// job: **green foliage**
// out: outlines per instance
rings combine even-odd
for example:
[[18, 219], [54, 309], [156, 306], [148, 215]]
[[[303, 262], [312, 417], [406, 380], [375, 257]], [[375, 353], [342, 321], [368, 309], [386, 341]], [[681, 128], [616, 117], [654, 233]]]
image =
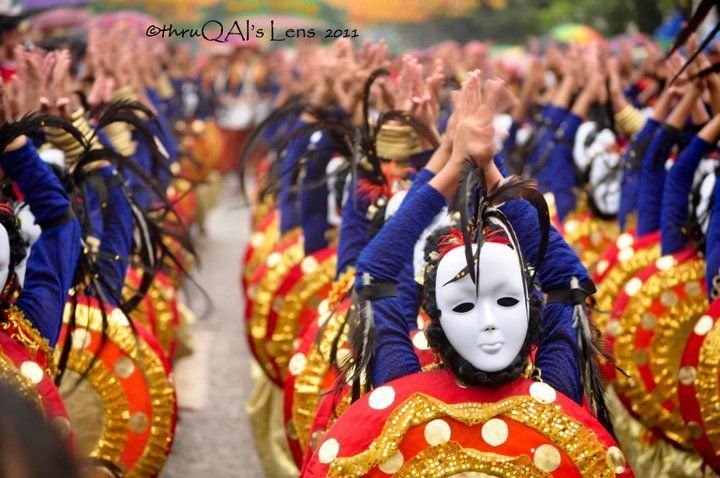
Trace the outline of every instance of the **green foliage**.
[[563, 23], [582, 23], [590, 26], [607, 36], [613, 36], [625, 32], [631, 22], [643, 32], [650, 33], [661, 23], [663, 16], [674, 10], [676, 0], [507, 0], [507, 8], [500, 10], [481, 8], [471, 15], [460, 18], [439, 18], [427, 25], [400, 25], [392, 27], [398, 32], [404, 43], [416, 47], [423, 47], [448, 39], [466, 42], [475, 39], [490, 39], [497, 43], [512, 44], [522, 44], [531, 36], [541, 37], [546, 34], [554, 27]]

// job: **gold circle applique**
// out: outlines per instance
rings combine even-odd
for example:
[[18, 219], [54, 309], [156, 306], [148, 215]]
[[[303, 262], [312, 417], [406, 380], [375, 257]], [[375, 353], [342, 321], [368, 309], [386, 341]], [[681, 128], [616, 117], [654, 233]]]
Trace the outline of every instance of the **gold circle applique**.
[[679, 380], [683, 385], [690, 386], [695, 381], [697, 374], [697, 369], [693, 366], [687, 366], [680, 368], [678, 375]]
[[52, 425], [62, 438], [66, 438], [70, 434], [71, 428], [71, 424], [68, 418], [63, 416], [57, 416], [52, 420]]
[[307, 363], [307, 359], [304, 353], [297, 353], [293, 356], [289, 362], [288, 369], [289, 373], [293, 376], [297, 376], [304, 370]]
[[345, 365], [347, 361], [351, 359], [352, 351], [346, 347], [338, 349], [336, 356], [336, 366], [340, 369]]
[[395, 398], [395, 389], [391, 386], [381, 386], [372, 391], [370, 395], [368, 403], [370, 407], [375, 410], [382, 410], [387, 408], [394, 402]]
[[553, 445], [543, 444], [538, 447], [534, 453], [533, 460], [537, 467], [546, 472], [553, 472], [560, 466], [561, 460], [560, 452]]
[[288, 436], [291, 440], [297, 440], [298, 438], [297, 431], [293, 420], [289, 419], [286, 423], [286, 432]]
[[387, 460], [378, 466], [381, 472], [388, 474], [393, 474], [399, 471], [402, 467], [404, 463], [404, 458], [401, 452], [398, 450]]
[[564, 228], [566, 234], [570, 234], [574, 232], [578, 227], [579, 225], [577, 220], [570, 220], [565, 223]]
[[129, 357], [120, 357], [114, 364], [114, 368], [115, 372], [120, 378], [125, 379], [129, 378], [133, 374], [135, 370], [135, 365]]
[[36, 385], [40, 383], [44, 377], [44, 373], [42, 369], [36, 362], [32, 361], [26, 361], [21, 364], [20, 370], [22, 375], [26, 378], [32, 383]]
[[301, 265], [301, 269], [304, 274], [309, 274], [315, 271], [319, 265], [317, 260], [313, 256], [309, 256], [302, 260]]
[[635, 251], [631, 248], [625, 248], [627, 249], [622, 249], [618, 254], [618, 260], [621, 262], [625, 262], [631, 259], [634, 255]]
[[492, 446], [499, 446], [507, 441], [509, 433], [508, 425], [504, 420], [497, 418], [492, 418], [483, 425], [481, 432], [482, 437], [485, 442]]
[[698, 440], [703, 436], [704, 432], [703, 427], [699, 423], [694, 421], [687, 422], [687, 427], [689, 431], [690, 437], [694, 440]]
[[278, 252], [274, 252], [268, 256], [266, 263], [268, 267], [273, 268], [279, 264], [282, 259], [282, 255]]
[[616, 244], [619, 249], [623, 249], [630, 248], [634, 242], [634, 238], [631, 234], [627, 233], [621, 233], [616, 240]]
[[128, 422], [129, 428], [132, 432], [139, 434], [144, 432], [148, 429], [149, 422], [148, 418], [146, 414], [141, 412], [135, 412], [130, 418]]
[[704, 336], [712, 329], [713, 325], [713, 319], [708, 315], [704, 315], [699, 318], [694, 327], [694, 333], [699, 336]]
[[424, 435], [427, 443], [431, 446], [441, 445], [448, 442], [451, 436], [451, 429], [449, 425], [445, 420], [439, 419], [434, 419], [425, 425]]
[[603, 260], [599, 261], [596, 267], [596, 271], [599, 275], [603, 275], [607, 270], [609, 266], [609, 261], [606, 259], [601, 259]]
[[684, 287], [686, 294], [691, 296], [695, 296], [702, 293], [702, 286], [700, 282], [696, 281], [690, 281], [686, 283]]
[[620, 449], [616, 446], [612, 446], [608, 448], [608, 464], [614, 469], [615, 473], [623, 473], [626, 468], [626, 463], [624, 455]]
[[655, 328], [657, 322], [657, 318], [652, 312], [647, 312], [642, 315], [641, 321], [641, 325], [644, 330], [651, 331]]
[[637, 294], [637, 292], [641, 289], [642, 285], [642, 281], [639, 277], [634, 277], [628, 281], [625, 285], [624, 290], [627, 295], [631, 297]]
[[671, 269], [675, 264], [676, 262], [674, 257], [670, 255], [666, 255], [661, 257], [656, 260], [655, 265], [659, 270], [663, 271]]
[[252, 236], [250, 242], [253, 248], [257, 248], [261, 246], [263, 244], [264, 238], [264, 234], [261, 232], [255, 232]]
[[678, 301], [678, 297], [676, 293], [672, 290], [665, 290], [661, 295], [660, 300], [661, 304], [668, 308], [674, 306]]
[[322, 443], [318, 451], [318, 459], [321, 464], [328, 464], [335, 460], [339, 452], [339, 444], [337, 440], [333, 438], [331, 438]]
[[555, 390], [550, 386], [542, 382], [534, 382], [530, 387], [529, 392], [532, 397], [541, 403], [551, 403], [555, 402], [557, 394]]
[[616, 337], [622, 330], [622, 326], [620, 321], [618, 320], [610, 320], [607, 324], [606, 329], [609, 335], [610, 334], [612, 337]]
[[92, 337], [90, 333], [84, 328], [78, 328], [72, 331], [72, 349], [80, 349], [87, 348], [91, 343]]

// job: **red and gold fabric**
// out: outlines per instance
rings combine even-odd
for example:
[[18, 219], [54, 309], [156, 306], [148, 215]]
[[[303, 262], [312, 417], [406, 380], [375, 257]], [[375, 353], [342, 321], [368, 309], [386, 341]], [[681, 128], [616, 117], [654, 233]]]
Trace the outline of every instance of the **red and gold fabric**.
[[691, 448], [690, 435], [680, 412], [678, 393], [678, 377], [683, 350], [697, 320], [708, 309], [704, 280], [705, 264], [693, 249], [689, 248], [674, 254], [661, 257], [648, 267], [628, 280], [613, 307], [613, 317], [608, 324], [606, 338], [615, 356], [618, 366], [629, 375], [617, 374], [613, 385], [620, 399], [637, 419], [648, 428], [684, 448]]
[[[628, 232], [620, 234], [603, 255], [596, 266], [593, 279], [598, 291], [593, 296], [594, 308], [601, 312], [593, 315], [594, 322], [600, 332], [605, 334], [608, 321], [608, 313], [612, 310], [614, 301], [620, 293], [622, 288], [630, 278], [647, 267], [660, 256], [660, 236], [659, 231], [639, 238]], [[609, 370], [608, 374], [613, 376], [614, 370]]]
[[272, 301], [284, 277], [293, 266], [300, 263], [304, 257], [304, 248], [302, 232], [299, 228], [295, 228], [281, 238], [267, 258], [256, 270], [248, 282], [248, 287], [246, 295], [246, 328], [251, 351], [256, 359], [270, 379], [279, 384], [280, 377], [272, 365], [269, 352], [266, 348], [267, 341], [266, 336], [269, 315], [272, 309]]
[[[163, 467], [171, 448], [177, 417], [176, 399], [170, 373], [170, 367], [154, 337], [138, 322], [131, 322], [120, 310], [106, 306], [106, 342], [102, 343], [103, 315], [96, 300], [81, 296], [77, 300], [75, 315], [76, 324], [72, 332], [72, 344], [61, 388], [76, 434], [79, 453], [107, 460], [117, 465], [129, 477], [143, 477], [156, 476]], [[62, 330], [58, 351], [69, 335], [66, 324]], [[66, 322], [74, 306], [69, 302], [65, 311]]]
[[279, 229], [279, 212], [276, 210], [271, 210], [265, 217], [251, 235], [243, 259], [241, 282], [244, 292], [247, 296], [249, 288], [257, 284], [259, 277], [255, 274], [257, 270], [267, 259], [279, 239], [280, 234]]
[[575, 251], [587, 269], [592, 274], [597, 263], [601, 258], [606, 249], [613, 243], [620, 233], [617, 221], [605, 220], [595, 217], [590, 211], [580, 208], [567, 216], [561, 229], [563, 237]]
[[316, 252], [302, 259], [299, 263], [292, 266], [283, 279], [272, 300], [272, 307], [268, 316], [266, 336], [266, 346], [276, 378], [275, 383], [282, 388], [287, 372], [287, 366], [293, 351], [293, 341], [301, 336], [300, 333], [312, 319], [318, 315], [320, 304], [330, 293], [334, 278], [337, 260], [337, 247], [331, 247]]
[[[147, 292], [136, 308], [132, 313], [132, 319], [141, 323], [153, 334], [160, 346], [165, 357], [172, 363], [178, 343], [178, 333], [181, 322], [177, 291], [165, 272], [161, 271], [156, 275]], [[130, 290], [137, 290], [140, 284], [140, 275], [135, 268], [129, 268], [126, 278], [126, 287]]]
[[715, 299], [705, 314], [696, 321], [686, 345], [678, 375], [678, 390], [682, 415], [694, 447], [708, 465], [714, 469], [716, 473], [720, 473], [720, 322], [720, 299]]
[[74, 449], [74, 436], [67, 410], [54, 381], [55, 366], [52, 351], [47, 342], [33, 326], [19, 309], [14, 306], [4, 312], [5, 319], [0, 325], [0, 380], [6, 382], [32, 403], [36, 405], [50, 423], [68, 443]]
[[415, 374], [393, 381], [368, 393], [346, 411], [321, 440], [316, 451], [304, 468], [304, 477], [400, 477], [419, 476], [450, 477], [463, 473], [483, 473], [491, 476], [556, 477], [629, 477], [633, 475], [615, 441], [587, 411], [544, 383], [521, 379], [500, 387], [465, 387], [457, 383], [453, 374], [445, 369]]

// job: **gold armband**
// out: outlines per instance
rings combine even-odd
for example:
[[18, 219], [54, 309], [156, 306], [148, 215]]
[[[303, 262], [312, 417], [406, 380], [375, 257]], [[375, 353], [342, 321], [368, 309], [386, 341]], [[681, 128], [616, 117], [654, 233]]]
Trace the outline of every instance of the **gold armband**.
[[[46, 136], [49, 142], [56, 148], [64, 152], [67, 164], [71, 165], [76, 162], [84, 150], [83, 144], [80, 142], [68, 132], [59, 128], [46, 128]], [[85, 116], [85, 111], [82, 107], [71, 113], [70, 119], [72, 124], [90, 144], [90, 149], [100, 149], [101, 146]]]
[[615, 114], [615, 120], [618, 127], [622, 133], [629, 137], [635, 134], [642, 128], [645, 121], [639, 110], [629, 104]]
[[124, 156], [129, 157], [135, 153], [136, 149], [136, 144], [132, 139], [132, 133], [128, 124], [119, 122], [109, 124], [103, 129], [116, 151]]
[[378, 156], [382, 158], [395, 160], [408, 158], [408, 157], [421, 151], [420, 142], [413, 128], [406, 125], [394, 125], [384, 124], [381, 128], [377, 135], [376, 144], [376, 151]]
[[175, 94], [173, 86], [167, 74], [161, 74], [157, 81], [157, 91], [160, 98], [166, 100], [172, 98]]

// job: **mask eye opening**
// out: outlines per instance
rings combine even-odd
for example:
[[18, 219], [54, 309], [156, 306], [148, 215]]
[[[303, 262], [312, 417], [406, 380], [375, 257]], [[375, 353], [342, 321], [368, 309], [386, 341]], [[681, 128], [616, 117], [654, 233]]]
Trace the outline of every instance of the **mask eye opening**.
[[454, 307], [452, 310], [457, 313], [465, 313], [469, 312], [474, 309], [475, 305], [471, 302], [464, 302]]
[[497, 304], [503, 307], [512, 307], [518, 304], [519, 300], [513, 297], [501, 297], [501, 298], [497, 300]]

